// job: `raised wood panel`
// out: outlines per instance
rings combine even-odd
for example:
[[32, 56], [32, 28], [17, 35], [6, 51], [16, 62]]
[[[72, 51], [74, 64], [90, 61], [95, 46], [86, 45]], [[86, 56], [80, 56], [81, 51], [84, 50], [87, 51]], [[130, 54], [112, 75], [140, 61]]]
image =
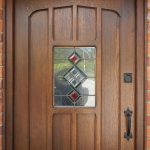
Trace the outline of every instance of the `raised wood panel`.
[[48, 12], [46, 11], [38, 11], [31, 16], [29, 22], [30, 22], [29, 31], [29, 60], [29, 107], [30, 127], [30, 150], [46, 150], [46, 138], [47, 124], [46, 119], [47, 113], [46, 115], [47, 110], [47, 106], [46, 99], [47, 101], [46, 95], [47, 97], [46, 88], [47, 79], [46, 70], [47, 64], [48, 58], [47, 60], [48, 44]]
[[119, 142], [120, 122], [120, 116], [119, 118], [120, 111], [119, 86], [120, 82], [119, 78], [119, 42], [120, 44], [119, 37], [119, 33], [120, 29], [119, 26], [119, 17], [115, 12], [107, 10], [102, 10], [102, 149], [107, 150], [120, 150], [119, 147]]
[[93, 41], [96, 39], [97, 31], [96, 32], [97, 24], [97, 13], [96, 8], [86, 7], [84, 7], [78, 6], [77, 11], [77, 38], [78, 40]]
[[52, 130], [53, 128], [53, 133], [52, 137], [53, 137], [52, 141], [53, 141], [52, 145], [52, 149], [55, 150], [71, 150], [71, 115], [69, 114], [54, 114], [53, 117], [53, 123]]
[[95, 121], [96, 117], [95, 119], [95, 114], [78, 114], [77, 117], [77, 138], [76, 136], [77, 140], [77, 150], [94, 150], [95, 148], [95, 127], [96, 127], [95, 123], [96, 123]]
[[57, 41], [61, 41], [59, 40], [65, 41], [69, 40], [69, 41], [73, 39], [73, 8], [71, 7], [61, 7], [59, 8], [54, 8], [53, 11], [53, 39]]

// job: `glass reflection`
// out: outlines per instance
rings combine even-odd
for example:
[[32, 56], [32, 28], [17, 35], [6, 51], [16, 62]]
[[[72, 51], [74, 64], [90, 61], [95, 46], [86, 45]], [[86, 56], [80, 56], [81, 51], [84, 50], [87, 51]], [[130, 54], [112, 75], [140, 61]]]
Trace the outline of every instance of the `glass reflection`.
[[84, 82], [79, 86], [77, 88], [78, 91], [80, 91], [81, 95], [95, 95], [95, 78], [89, 78], [84, 81], [86, 82]]
[[79, 106], [90, 107], [95, 107], [95, 96], [82, 96], [77, 102], [75, 105], [75, 106]]
[[95, 77], [95, 60], [84, 60], [80, 61], [77, 65], [77, 67], [82, 70], [83, 70], [84, 73], [89, 77]]
[[56, 60], [58, 59], [54, 60], [54, 72], [55, 76], [62, 76], [63, 77], [68, 71], [72, 66], [73, 65], [69, 64], [71, 63], [66, 60]]
[[79, 56], [83, 59], [95, 59], [96, 57], [96, 51], [95, 47], [76, 47], [75, 50]]
[[74, 52], [74, 48], [72, 47], [54, 47], [54, 60], [59, 59], [67, 59], [68, 61], [68, 57]]

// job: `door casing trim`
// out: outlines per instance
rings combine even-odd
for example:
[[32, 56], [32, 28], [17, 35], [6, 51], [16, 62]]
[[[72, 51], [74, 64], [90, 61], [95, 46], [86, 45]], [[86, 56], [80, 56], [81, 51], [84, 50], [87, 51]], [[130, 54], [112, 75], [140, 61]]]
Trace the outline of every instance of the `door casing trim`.
[[[146, 18], [147, 10], [146, 12], [147, 6], [147, 0], [136, 0], [136, 32], [136, 62], [137, 66], [136, 71], [136, 102], [136, 108], [135, 108], [137, 113], [136, 116], [136, 128], [135, 126], [136, 132], [136, 150], [140, 150], [145, 149], [145, 51], [147, 47], [146, 43], [147, 41], [147, 35]], [[13, 75], [14, 69], [14, 59], [13, 61], [14, 53], [14, 23], [13, 25], [14, 19], [14, 1], [16, 0], [6, 0], [5, 3], [5, 28], [4, 33], [5, 37], [4, 41], [5, 55], [5, 106], [4, 110], [5, 114], [4, 125], [5, 123], [5, 130], [4, 135], [3, 146], [5, 150], [13, 150], [13, 142], [14, 138], [13, 127], [13, 117], [14, 119], [13, 110], [14, 106], [13, 99], [14, 95], [13, 94], [13, 89], [14, 83], [13, 85], [14, 73]]]

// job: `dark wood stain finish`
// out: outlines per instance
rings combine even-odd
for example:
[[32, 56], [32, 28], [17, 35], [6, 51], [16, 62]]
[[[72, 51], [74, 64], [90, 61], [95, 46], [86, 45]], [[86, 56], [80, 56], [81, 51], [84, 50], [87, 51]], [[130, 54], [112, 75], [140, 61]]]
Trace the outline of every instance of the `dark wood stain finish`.
[[120, 18], [115, 12], [107, 10], [103, 10], [102, 13], [102, 105], [101, 109], [102, 113], [102, 145], [103, 149], [119, 150], [120, 149], [119, 145], [120, 135], [120, 114], [123, 112], [120, 109], [121, 100], [120, 97], [120, 47], [119, 42], [120, 38]]
[[[5, 144], [6, 150], [84, 150], [82, 149], [91, 150], [144, 150], [144, 39], [144, 0], [92, 0], [36, 0], [38, 1], [30, 0], [7, 0], [6, 5], [6, 15], [7, 19], [6, 30], [6, 131]], [[97, 58], [96, 63], [96, 108], [53, 108], [53, 92], [52, 88], [53, 82], [53, 46], [95, 46]], [[126, 130], [124, 112], [128, 107], [133, 111], [132, 124], [132, 128], [133, 138], [129, 142], [123, 138]], [[123, 73], [133, 73], [133, 82], [128, 84], [123, 82]]]

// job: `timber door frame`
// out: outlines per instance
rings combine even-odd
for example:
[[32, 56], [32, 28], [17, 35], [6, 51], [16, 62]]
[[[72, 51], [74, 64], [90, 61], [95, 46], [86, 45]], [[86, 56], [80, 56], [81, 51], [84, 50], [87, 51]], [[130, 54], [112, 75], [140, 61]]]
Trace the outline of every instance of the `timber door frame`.
[[[136, 53], [136, 63], [135, 61], [136, 67], [136, 93], [135, 97], [136, 97], [136, 127], [135, 126], [136, 134], [136, 150], [144, 150], [145, 146], [145, 141], [144, 143], [145, 137], [145, 106], [145, 94], [144, 90], [145, 86], [145, 51], [146, 45], [145, 47], [146, 39], [146, 12], [147, 4], [146, 0], [136, 0]], [[14, 1], [16, 0], [6, 0], [5, 5], [5, 11], [6, 9], [5, 17], [6, 15], [5, 22], [5, 53], [5, 68], [6, 72], [5, 77], [5, 110], [4, 108], [5, 114], [5, 135], [3, 145], [4, 143], [4, 149], [7, 150], [13, 150], [13, 117], [14, 119], [13, 110], [13, 105], [14, 107], [13, 98], [13, 92], [14, 64], [13, 66], [14, 59], [13, 61], [14, 53], [14, 23], [13, 25], [14, 19]]]

